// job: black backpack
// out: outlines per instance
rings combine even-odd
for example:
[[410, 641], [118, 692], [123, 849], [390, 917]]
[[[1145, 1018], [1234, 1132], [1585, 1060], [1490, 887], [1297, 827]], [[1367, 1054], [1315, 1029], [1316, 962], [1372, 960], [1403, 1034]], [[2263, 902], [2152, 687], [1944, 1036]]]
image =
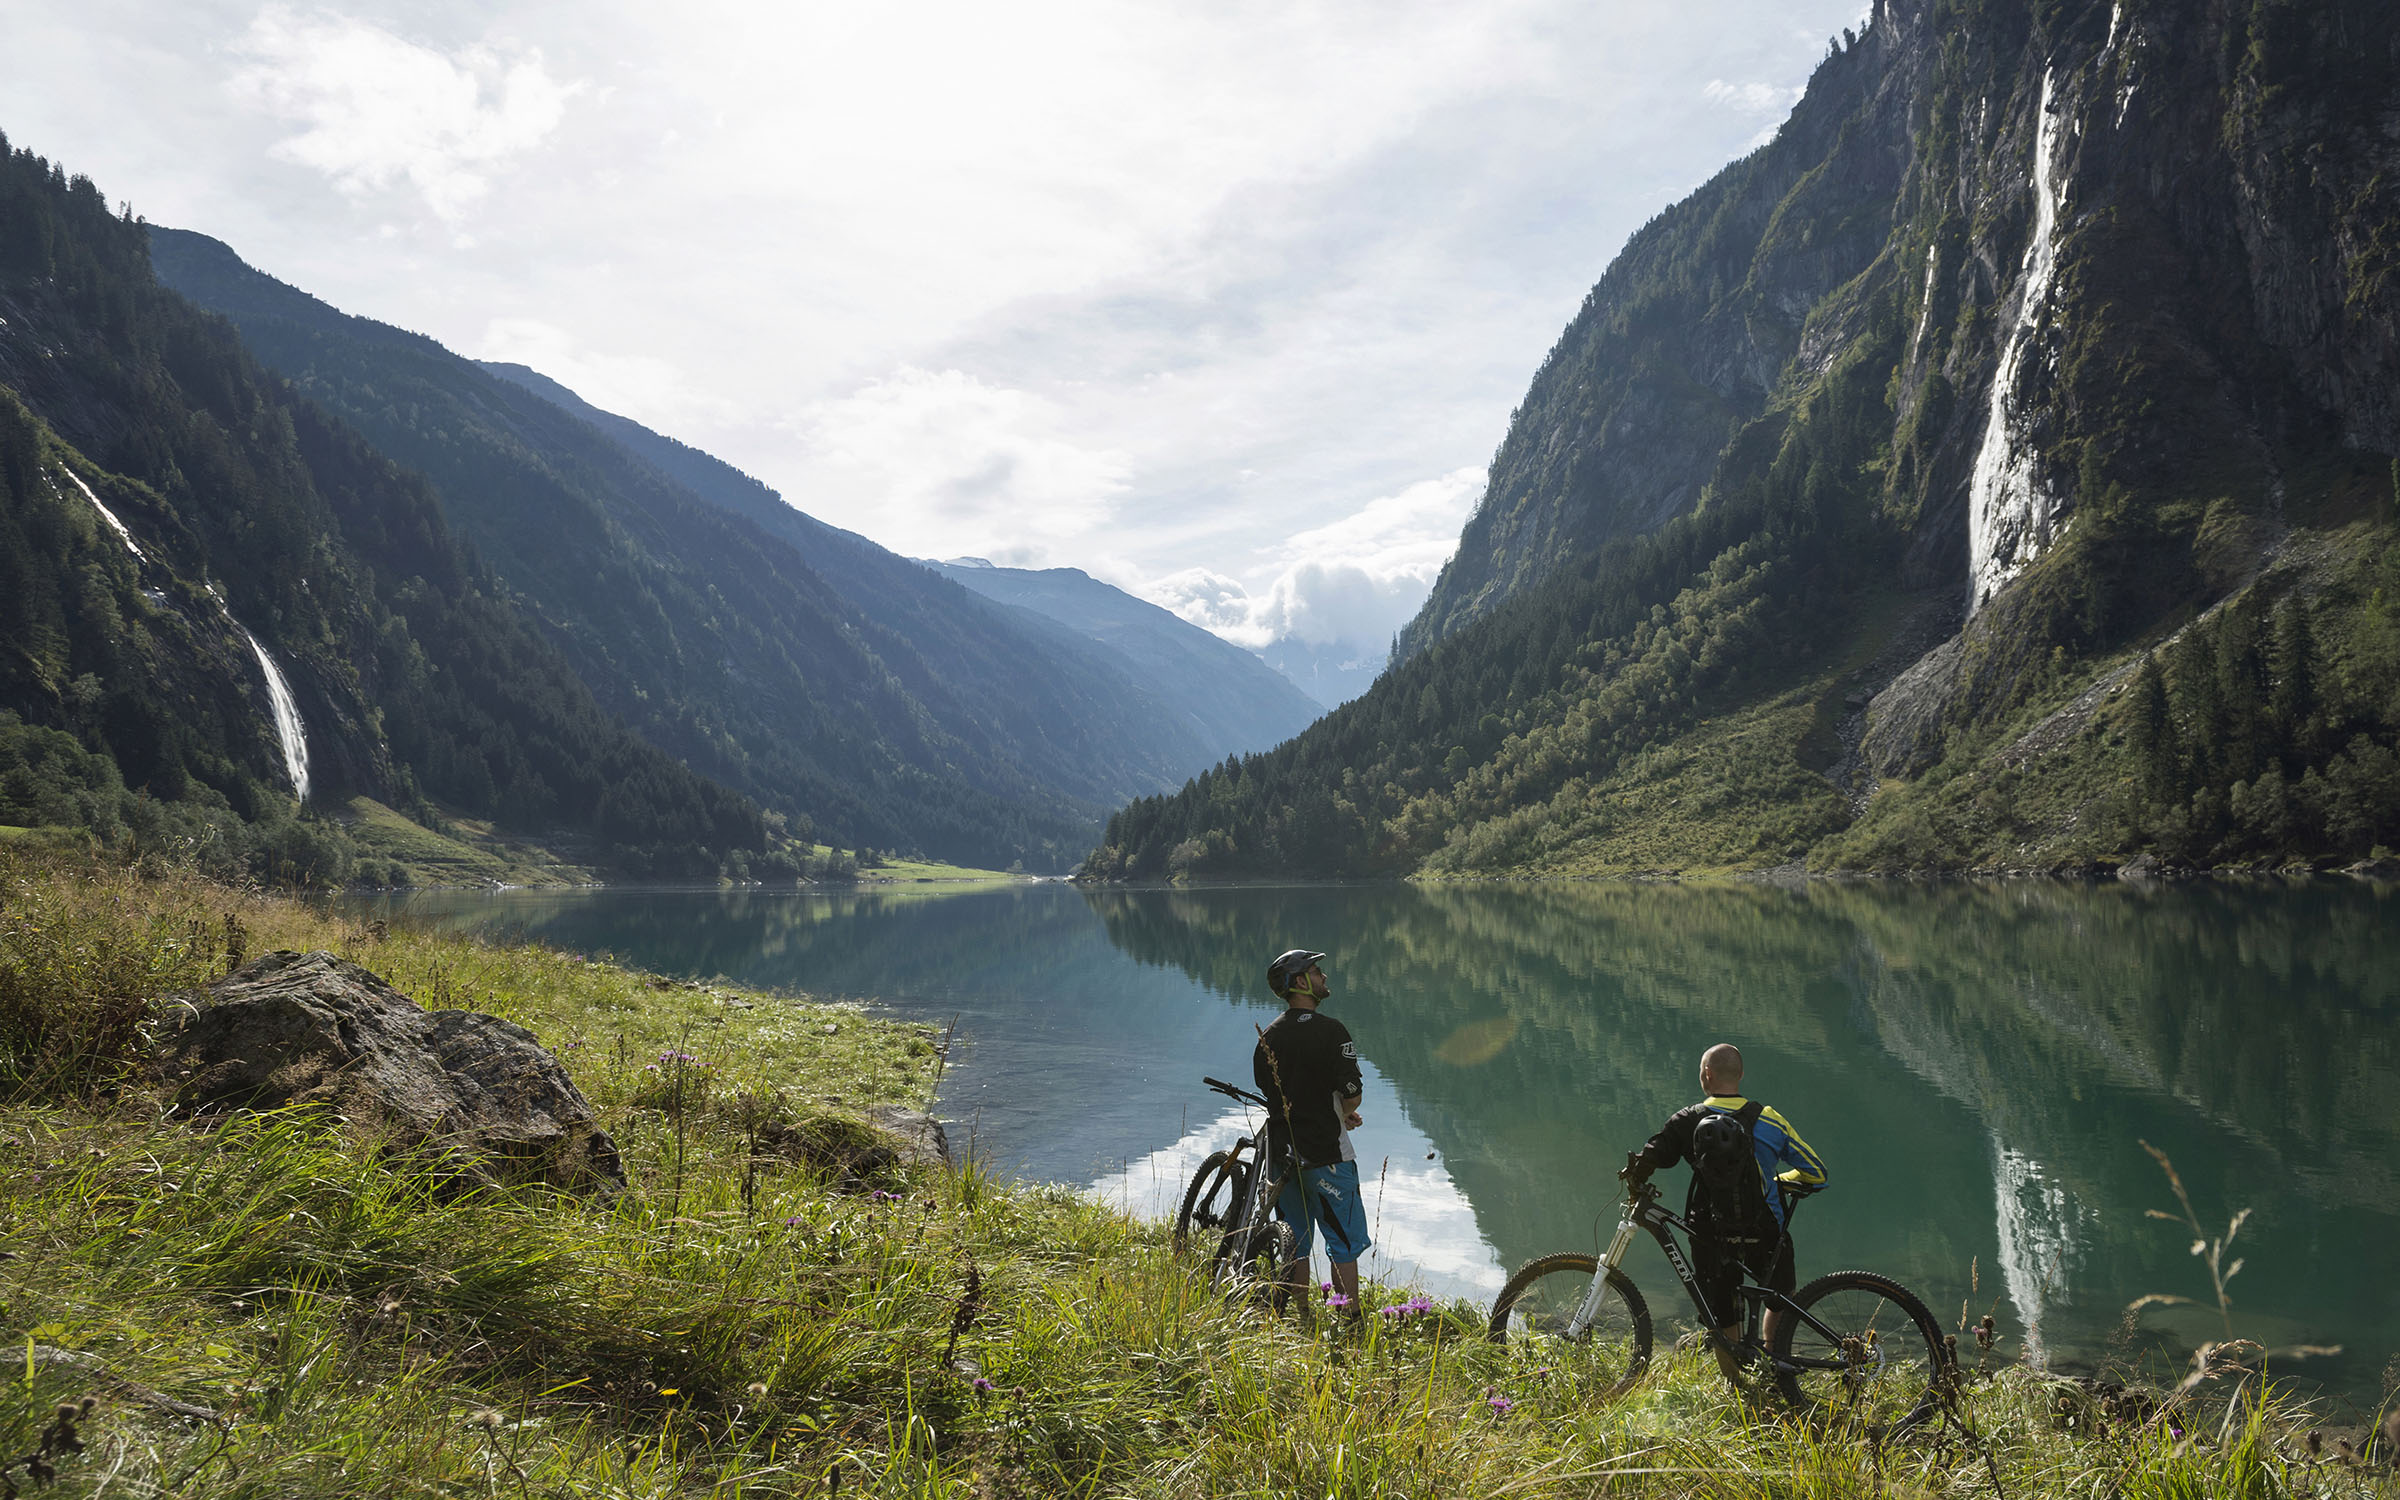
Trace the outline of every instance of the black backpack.
[[1754, 1125], [1765, 1106], [1762, 1101], [1751, 1100], [1738, 1111], [1711, 1111], [1694, 1128], [1692, 1156], [1694, 1178], [1690, 1208], [1693, 1214], [1724, 1230], [1751, 1229], [1763, 1234], [1776, 1228], [1766, 1197], [1755, 1150]]

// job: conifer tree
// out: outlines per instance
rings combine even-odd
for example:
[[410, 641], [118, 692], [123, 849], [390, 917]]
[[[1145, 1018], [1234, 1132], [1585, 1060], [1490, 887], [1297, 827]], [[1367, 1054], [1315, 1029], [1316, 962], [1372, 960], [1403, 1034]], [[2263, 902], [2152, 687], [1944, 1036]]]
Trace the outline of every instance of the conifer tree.
[[2315, 648], [2308, 604], [2294, 591], [2278, 602], [2273, 621], [2271, 664], [2274, 678], [2269, 710], [2280, 755], [2289, 769], [2313, 762], [2317, 736], [2314, 720], [2316, 713]]

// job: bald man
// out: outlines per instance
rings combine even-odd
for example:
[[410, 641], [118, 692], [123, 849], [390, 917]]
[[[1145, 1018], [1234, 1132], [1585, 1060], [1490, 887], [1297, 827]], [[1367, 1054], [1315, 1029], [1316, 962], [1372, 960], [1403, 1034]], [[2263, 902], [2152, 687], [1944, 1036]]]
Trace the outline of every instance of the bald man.
[[[1739, 1366], [1732, 1348], [1741, 1337], [1741, 1305], [1736, 1290], [1744, 1266], [1763, 1285], [1788, 1294], [1796, 1285], [1786, 1186], [1821, 1185], [1827, 1176], [1823, 1163], [1776, 1110], [1742, 1095], [1743, 1061], [1738, 1047], [1721, 1042], [1702, 1054], [1698, 1078], [1706, 1098], [1673, 1114], [1621, 1174], [1630, 1185], [1646, 1180], [1655, 1170], [1688, 1161], [1695, 1166], [1685, 1214], [1693, 1226], [1692, 1249], [1695, 1276], [1717, 1326], [1716, 1356], [1729, 1378]], [[1770, 1310], [1763, 1334], [1771, 1340], [1779, 1318]]]

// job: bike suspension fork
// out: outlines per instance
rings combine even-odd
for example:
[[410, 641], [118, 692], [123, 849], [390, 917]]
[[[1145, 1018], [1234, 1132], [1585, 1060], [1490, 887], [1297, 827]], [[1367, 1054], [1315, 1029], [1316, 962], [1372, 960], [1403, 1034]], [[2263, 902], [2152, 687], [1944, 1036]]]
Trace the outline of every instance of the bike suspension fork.
[[1621, 1219], [1605, 1255], [1600, 1259], [1589, 1288], [1571, 1320], [1568, 1331], [1569, 1337], [1578, 1337], [1596, 1322], [1605, 1300], [1609, 1275], [1619, 1268], [1637, 1228], [1637, 1219], [1629, 1214]]

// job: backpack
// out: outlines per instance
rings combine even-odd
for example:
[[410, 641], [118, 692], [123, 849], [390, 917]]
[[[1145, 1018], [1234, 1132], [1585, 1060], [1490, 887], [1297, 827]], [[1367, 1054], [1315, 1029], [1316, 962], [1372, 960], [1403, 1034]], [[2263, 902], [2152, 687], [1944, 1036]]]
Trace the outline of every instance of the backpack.
[[1752, 1099], [1738, 1111], [1713, 1111], [1703, 1117], [1694, 1129], [1692, 1157], [1694, 1176], [1690, 1207], [1692, 1213], [1725, 1230], [1754, 1229], [1764, 1234], [1777, 1228], [1766, 1198], [1756, 1154], [1754, 1128], [1765, 1103]]

